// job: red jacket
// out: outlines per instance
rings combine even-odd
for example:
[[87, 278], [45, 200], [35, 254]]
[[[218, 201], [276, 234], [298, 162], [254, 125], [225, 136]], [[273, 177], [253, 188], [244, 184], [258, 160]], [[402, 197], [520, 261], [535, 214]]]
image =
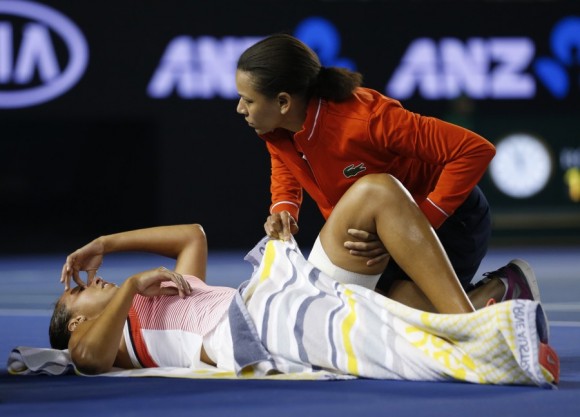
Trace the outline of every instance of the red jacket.
[[297, 219], [302, 201], [302, 187], [314, 198], [325, 219], [329, 216], [333, 208], [348, 188], [361, 176], [371, 173], [388, 173], [399, 179], [412, 195], [434, 227], [439, 227], [462, 203], [481, 178], [495, 153], [495, 147], [484, 138], [468, 130], [432, 117], [425, 117], [404, 109], [399, 102], [370, 89], [358, 88], [352, 98], [344, 102], [336, 102], [315, 98], [310, 101], [303, 129], [295, 134], [281, 128], [262, 136], [272, 157], [271, 191], [272, 197], [271, 213], [287, 210]]

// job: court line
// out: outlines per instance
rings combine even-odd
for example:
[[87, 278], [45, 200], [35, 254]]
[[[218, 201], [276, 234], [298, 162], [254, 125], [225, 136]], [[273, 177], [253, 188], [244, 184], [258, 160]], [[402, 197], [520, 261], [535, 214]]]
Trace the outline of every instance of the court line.
[[552, 311], [563, 312], [580, 312], [580, 303], [542, 303], [542, 307], [548, 312]]

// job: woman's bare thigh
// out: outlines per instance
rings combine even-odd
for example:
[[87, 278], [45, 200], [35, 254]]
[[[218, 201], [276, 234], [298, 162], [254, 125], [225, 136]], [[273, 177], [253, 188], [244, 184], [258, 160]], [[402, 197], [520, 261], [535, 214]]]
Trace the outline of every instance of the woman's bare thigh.
[[382, 273], [389, 259], [369, 267], [365, 264], [369, 258], [351, 255], [344, 246], [344, 242], [358, 240], [348, 234], [348, 229], [359, 229], [376, 234], [375, 216], [376, 212], [376, 204], [368, 201], [368, 190], [364, 187], [352, 186], [342, 197], [325, 224], [320, 233], [321, 243], [328, 257], [334, 265], [353, 272], [372, 275]]

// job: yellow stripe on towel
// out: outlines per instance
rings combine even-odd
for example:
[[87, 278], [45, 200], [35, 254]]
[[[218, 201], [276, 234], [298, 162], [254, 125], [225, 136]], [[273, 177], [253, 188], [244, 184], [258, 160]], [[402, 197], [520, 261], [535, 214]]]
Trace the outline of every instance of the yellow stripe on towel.
[[357, 319], [355, 308], [356, 301], [352, 296], [353, 292], [347, 288], [344, 293], [347, 298], [348, 304], [350, 308], [348, 314], [341, 325], [343, 341], [347, 358], [347, 368], [349, 373], [353, 375], [358, 375], [358, 364], [357, 360], [350, 337], [351, 332]]
[[273, 241], [269, 241], [266, 246], [263, 260], [264, 266], [261, 273], [259, 282], [261, 283], [269, 277], [271, 273], [271, 269], [273, 265], [275, 259], [276, 251]]

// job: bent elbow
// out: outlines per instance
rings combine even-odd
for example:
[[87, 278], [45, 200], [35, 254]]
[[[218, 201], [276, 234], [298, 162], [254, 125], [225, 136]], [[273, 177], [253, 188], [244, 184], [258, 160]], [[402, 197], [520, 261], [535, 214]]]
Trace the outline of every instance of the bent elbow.
[[205, 231], [202, 225], [197, 223], [195, 223], [190, 225], [192, 230], [192, 233], [196, 236], [200, 236], [205, 239], [206, 236]]
[[189, 236], [188, 240], [192, 242], [201, 243], [207, 244], [207, 239], [205, 231], [201, 224], [194, 223], [189, 225], [188, 232]]
[[96, 355], [91, 352], [83, 351], [76, 351], [71, 353], [71, 357], [76, 370], [84, 374], [91, 375], [96, 375], [108, 372], [112, 369], [113, 363], [110, 361]]

